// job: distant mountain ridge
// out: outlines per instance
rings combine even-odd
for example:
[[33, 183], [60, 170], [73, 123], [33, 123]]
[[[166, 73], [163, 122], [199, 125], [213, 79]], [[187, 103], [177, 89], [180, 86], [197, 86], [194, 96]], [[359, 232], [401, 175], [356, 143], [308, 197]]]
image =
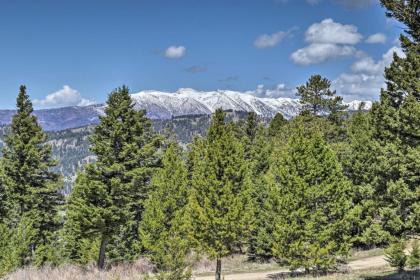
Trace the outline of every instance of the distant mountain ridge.
[[[33, 113], [38, 117], [38, 121], [45, 130], [50, 131], [57, 131], [89, 125], [93, 124], [97, 124], [99, 121], [99, 115], [102, 111], [100, 108], [104, 105], [92, 105], [88, 106], [80, 107], [78, 106], [37, 110]], [[15, 112], [14, 110], [0, 110], [0, 125], [9, 125]]]
[[[301, 105], [298, 99], [286, 98], [265, 98], [257, 97], [252, 94], [228, 90], [206, 91], [199, 91], [188, 88], [182, 88], [175, 92], [167, 92], [148, 90], [133, 94], [132, 97], [135, 103], [135, 108], [140, 109], [146, 109], [149, 118], [159, 120], [170, 119], [177, 116], [200, 115], [207, 115], [211, 114], [218, 108], [240, 112], [256, 112], [261, 118], [270, 119], [277, 113], [281, 113], [285, 118], [289, 119], [297, 115], [301, 109]], [[99, 116], [104, 113], [105, 106], [101, 104], [82, 107], [69, 107], [39, 110], [34, 112], [43, 128], [48, 131], [56, 131], [84, 126], [97, 124], [99, 120]], [[0, 125], [7, 125], [11, 123], [11, 119], [14, 113], [14, 110], [0, 110]], [[356, 100], [345, 104], [349, 105], [349, 110], [357, 110], [362, 101]], [[371, 108], [373, 102], [367, 101], [364, 108], [366, 110]]]

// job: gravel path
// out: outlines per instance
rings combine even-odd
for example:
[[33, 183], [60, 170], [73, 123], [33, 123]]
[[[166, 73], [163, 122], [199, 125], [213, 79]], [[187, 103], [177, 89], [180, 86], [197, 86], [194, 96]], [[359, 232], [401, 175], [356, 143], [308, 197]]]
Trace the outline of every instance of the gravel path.
[[[261, 280], [276, 279], [279, 274], [287, 273], [290, 272], [286, 269], [281, 269], [277, 270], [261, 272], [247, 272], [235, 274], [230, 274], [222, 276], [225, 280]], [[387, 263], [383, 256], [376, 256], [374, 257], [369, 257], [349, 262], [348, 267], [351, 270], [363, 270], [378, 267], [382, 267], [387, 265]], [[198, 276], [192, 279], [199, 280], [214, 280], [214, 275], [210, 276]]]

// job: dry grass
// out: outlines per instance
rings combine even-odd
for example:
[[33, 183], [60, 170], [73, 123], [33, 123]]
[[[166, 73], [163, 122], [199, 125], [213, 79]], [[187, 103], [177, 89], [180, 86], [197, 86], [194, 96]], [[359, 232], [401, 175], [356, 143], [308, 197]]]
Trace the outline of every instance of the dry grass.
[[[58, 279], [67, 280], [142, 280], [153, 271], [153, 265], [145, 259], [139, 259], [137, 262], [129, 264], [122, 264], [115, 266], [105, 271], [100, 271], [93, 265], [85, 267], [70, 265], [66, 265], [55, 268], [48, 267], [40, 268], [29, 267], [20, 269], [10, 274], [4, 279], [11, 280], [54, 280]], [[331, 280], [336, 280], [340, 279], [347, 280], [374, 280], [397, 279], [420, 279], [420, 271], [402, 274], [397, 274], [388, 267], [377, 267], [373, 269], [350, 271], [348, 273], [314, 277], [312, 276], [296, 276], [290, 279], [299, 280], [308, 279]], [[224, 258], [222, 262], [224, 275], [230, 275], [245, 272], [261, 272], [278, 271], [282, 269], [276, 262], [261, 263], [249, 262], [246, 255], [232, 255], [234, 256]], [[199, 260], [194, 262], [193, 270], [193, 274], [202, 276], [214, 274], [215, 268], [215, 261], [204, 257]], [[356, 251], [352, 252], [352, 259], [363, 259], [374, 256], [382, 255], [382, 249], [376, 249], [367, 251]], [[270, 275], [269, 279], [278, 279], [291, 278], [289, 273], [284, 275]]]
[[93, 265], [87, 267], [83, 267], [71, 265], [67, 265], [54, 268], [46, 267], [40, 268], [28, 267], [20, 269], [12, 273], [4, 279], [11, 280], [67, 280], [138, 280], [142, 279], [153, 270], [153, 266], [146, 259], [139, 259], [138, 261], [132, 264], [122, 264], [115, 266], [108, 270], [104, 271], [100, 271]]
[[349, 261], [366, 258], [369, 257], [380, 256], [385, 254], [385, 252], [384, 248], [374, 248], [376, 249], [364, 250], [357, 250], [355, 249], [351, 250], [349, 259], [348, 259]]
[[[228, 274], [233, 273], [255, 271], [267, 271], [279, 269], [281, 267], [274, 261], [270, 262], [262, 263], [248, 261], [248, 257], [245, 255], [236, 254], [222, 259], [222, 266], [223, 272]], [[216, 268], [216, 261], [204, 257], [197, 261], [193, 267], [194, 274], [201, 274], [214, 273]]]

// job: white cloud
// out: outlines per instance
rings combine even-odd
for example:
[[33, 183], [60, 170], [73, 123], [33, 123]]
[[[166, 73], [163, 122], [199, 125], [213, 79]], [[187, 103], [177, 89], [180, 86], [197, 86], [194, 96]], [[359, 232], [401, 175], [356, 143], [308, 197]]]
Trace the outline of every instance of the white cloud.
[[351, 69], [354, 73], [364, 73], [369, 74], [382, 75], [384, 71], [385, 67], [389, 66], [393, 60], [393, 55], [395, 51], [399, 57], [404, 57], [404, 54], [400, 48], [396, 47], [391, 47], [386, 53], [382, 55], [382, 59], [376, 62], [370, 57], [365, 57], [361, 58], [352, 64]]
[[46, 96], [44, 99], [38, 100], [40, 99], [34, 99], [33, 103], [43, 108], [59, 107], [74, 106], [84, 106], [91, 105], [95, 103], [94, 101], [83, 98], [80, 93], [76, 90], [67, 85], [64, 85], [63, 88]]
[[353, 25], [342, 25], [344, 24], [334, 22], [331, 18], [327, 18], [329, 19], [325, 19], [319, 23], [315, 23], [310, 26], [307, 30], [305, 34], [305, 40], [310, 43], [336, 44], [346, 44], [351, 45], [359, 43], [363, 36], [357, 31], [357, 27]]
[[281, 83], [276, 86], [272, 87], [268, 87], [262, 84], [258, 85], [256, 89], [252, 91], [249, 91], [245, 92], [245, 93], [254, 95], [258, 97], [269, 98], [288, 97], [292, 98], [295, 97], [296, 92], [295, 88], [291, 88], [287, 87], [284, 83]]
[[363, 53], [352, 46], [360, 42], [363, 37], [358, 31], [356, 26], [352, 25], [347, 25], [335, 22], [331, 18], [327, 18], [318, 23], [313, 24], [305, 31], [305, 41], [309, 43], [309, 45], [303, 48], [297, 50], [291, 54], [291, 59], [296, 63], [302, 65], [307, 65], [321, 63], [331, 59], [343, 57], [354, 56], [359, 57]]
[[166, 58], [179, 58], [183, 57], [186, 53], [186, 48], [183, 46], [171, 46], [167, 48], [164, 54]]
[[276, 46], [279, 43], [288, 35], [288, 32], [281, 31], [271, 34], [263, 34], [258, 37], [254, 42], [254, 46], [258, 48], [268, 48]]
[[365, 42], [370, 44], [381, 43], [385, 43], [386, 41], [386, 36], [382, 33], [377, 33], [369, 36], [365, 41]]
[[350, 73], [342, 73], [332, 84], [337, 91], [339, 95], [343, 96], [345, 100], [352, 100], [356, 99], [367, 100], [374, 100], [378, 98], [380, 93], [381, 88], [385, 88], [385, 82], [383, 74], [385, 67], [389, 66], [393, 59], [393, 53], [396, 52], [398, 56], [402, 57], [405, 55], [400, 48], [393, 47], [384, 54], [381, 59], [375, 62], [371, 57], [365, 57], [361, 58], [352, 64]]
[[335, 58], [342, 57], [357, 55], [358, 53], [354, 47], [350, 46], [342, 46], [334, 44], [319, 44], [315, 43], [308, 46], [304, 48], [297, 50], [291, 54], [291, 59], [296, 63], [302, 65], [307, 65], [319, 63]]

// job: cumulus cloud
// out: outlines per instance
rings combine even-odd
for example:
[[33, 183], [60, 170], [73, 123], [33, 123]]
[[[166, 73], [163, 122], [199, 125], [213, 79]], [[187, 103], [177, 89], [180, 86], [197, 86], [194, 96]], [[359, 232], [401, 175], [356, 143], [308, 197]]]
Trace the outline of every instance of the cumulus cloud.
[[346, 25], [339, 23], [335, 22], [330, 18], [325, 19], [319, 23], [315, 23], [310, 26], [305, 33], [305, 40], [310, 43], [341, 44], [353, 45], [359, 43], [363, 37], [358, 31], [356, 26], [352, 25]]
[[258, 37], [254, 42], [254, 46], [261, 49], [264, 48], [270, 48], [275, 46], [283, 40], [288, 34], [288, 32], [281, 31], [271, 34], [263, 34]]
[[318, 23], [311, 24], [305, 33], [305, 41], [309, 43], [309, 45], [303, 48], [297, 50], [291, 54], [291, 59], [296, 63], [302, 65], [307, 65], [321, 63], [334, 58], [353, 56], [360, 56], [361, 52], [356, 50], [353, 46], [361, 41], [363, 37], [358, 31], [356, 26], [352, 25], [347, 25], [335, 22], [331, 18], [327, 18]]
[[72, 106], [84, 106], [91, 105], [95, 103], [94, 101], [88, 99], [82, 98], [81, 94], [76, 90], [67, 85], [64, 85], [63, 88], [46, 96], [44, 99], [35, 99], [33, 102], [34, 104], [43, 108], [61, 107]]
[[403, 58], [404, 54], [400, 48], [393, 47], [384, 54], [380, 60], [376, 61], [370, 57], [365, 57], [361, 58], [352, 64], [350, 73], [342, 73], [337, 79], [333, 81], [332, 85], [345, 100], [352, 100], [356, 99], [365, 100], [374, 100], [379, 97], [380, 89], [385, 87], [385, 81], [383, 75], [385, 67], [389, 66], [393, 59], [394, 52], [399, 56]]
[[173, 59], [180, 58], [182, 58], [186, 53], [186, 47], [182, 46], [171, 46], [166, 49], [164, 54], [165, 56], [165, 57]]
[[296, 94], [296, 92], [295, 88], [291, 88], [286, 86], [284, 83], [280, 83], [275, 86], [269, 87], [266, 86], [262, 84], [258, 85], [256, 89], [255, 90], [246, 92], [246, 93], [254, 95], [258, 97], [267, 98], [272, 98], [285, 97], [294, 98]]
[[358, 52], [354, 47], [350, 46], [342, 46], [334, 44], [321, 44], [315, 43], [308, 46], [304, 48], [297, 50], [291, 54], [291, 59], [296, 63], [300, 65], [307, 65], [320, 63], [331, 59], [336, 58], [356, 55]]
[[365, 41], [365, 42], [370, 44], [381, 43], [385, 43], [386, 41], [386, 36], [382, 33], [377, 33], [369, 36]]

